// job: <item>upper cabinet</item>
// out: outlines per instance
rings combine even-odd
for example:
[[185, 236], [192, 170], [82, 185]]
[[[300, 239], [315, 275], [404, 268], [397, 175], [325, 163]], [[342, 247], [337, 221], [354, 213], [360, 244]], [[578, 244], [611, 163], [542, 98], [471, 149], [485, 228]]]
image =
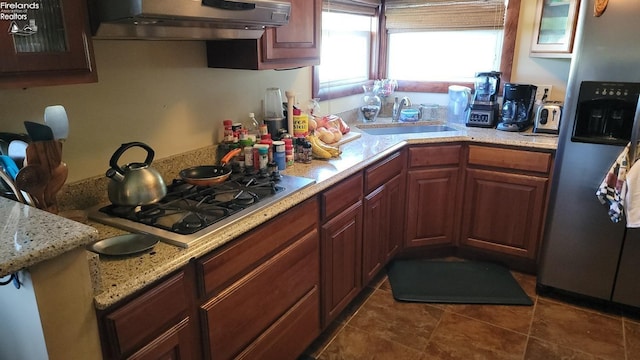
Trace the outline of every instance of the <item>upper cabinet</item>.
[[536, 19], [534, 25], [534, 32], [531, 47], [530, 56], [539, 57], [570, 58], [572, 51], [579, 6], [580, 0], [537, 0]]
[[3, 16], [0, 20], [0, 78], [0, 87], [9, 88], [96, 82], [97, 76], [94, 66], [94, 60], [89, 27], [86, 0], [41, 0], [30, 2], [7, 2], [8, 7], [1, 10]]
[[275, 28], [268, 28], [260, 39], [256, 40], [251, 39], [212, 41], [207, 41], [207, 50], [208, 66], [214, 68], [250, 69], [254, 70], [271, 69], [283, 69], [307, 66], [318, 65], [320, 61], [321, 19], [322, 0], [292, 0], [290, 19], [287, 25]]

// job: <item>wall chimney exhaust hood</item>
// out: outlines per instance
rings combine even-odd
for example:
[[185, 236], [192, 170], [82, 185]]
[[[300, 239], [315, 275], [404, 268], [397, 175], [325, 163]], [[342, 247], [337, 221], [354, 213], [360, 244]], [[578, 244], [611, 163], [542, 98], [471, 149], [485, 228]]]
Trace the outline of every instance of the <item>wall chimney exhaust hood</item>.
[[255, 0], [249, 1], [227, 0], [90, 0], [90, 9], [92, 31], [95, 39], [199, 40], [244, 39], [257, 39], [261, 37], [265, 27], [275, 27], [288, 24], [291, 7], [291, 0]]

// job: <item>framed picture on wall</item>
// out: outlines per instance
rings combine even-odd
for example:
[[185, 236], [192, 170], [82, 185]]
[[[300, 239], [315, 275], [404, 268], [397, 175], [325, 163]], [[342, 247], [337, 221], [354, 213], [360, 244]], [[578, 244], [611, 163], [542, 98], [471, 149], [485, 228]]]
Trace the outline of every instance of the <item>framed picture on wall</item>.
[[534, 23], [534, 29], [532, 42], [530, 52], [530, 56], [537, 57], [571, 57], [580, 0], [537, 0], [536, 19]]

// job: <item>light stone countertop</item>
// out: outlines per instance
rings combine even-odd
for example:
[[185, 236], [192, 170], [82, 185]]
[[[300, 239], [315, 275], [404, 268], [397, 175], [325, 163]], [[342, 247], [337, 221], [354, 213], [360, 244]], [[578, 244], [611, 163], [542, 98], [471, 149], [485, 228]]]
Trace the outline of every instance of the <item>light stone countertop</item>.
[[15, 201], [0, 197], [0, 278], [20, 270], [53, 258], [98, 239], [98, 231], [94, 228]]
[[[339, 158], [330, 160], [315, 160], [310, 164], [297, 163], [282, 173], [316, 179], [316, 183], [295, 193], [264, 210], [246, 217], [227, 226], [215, 230], [186, 249], [160, 242], [150, 251], [135, 256], [114, 258], [101, 256], [93, 273], [94, 278], [95, 303], [96, 309], [105, 309], [149, 284], [181, 268], [191, 260], [204, 255], [353, 174], [406, 145], [454, 142], [467, 142], [555, 150], [557, 145], [557, 138], [548, 136], [531, 136], [530, 132], [517, 133], [447, 124], [459, 130], [447, 132], [373, 136], [363, 132], [361, 137], [340, 146], [342, 154]], [[92, 241], [126, 233], [127, 232], [87, 220], [92, 237], [86, 234], [81, 240], [77, 238], [78, 234], [69, 231], [66, 222], [64, 227], [51, 228], [51, 218], [61, 221], [61, 217], [34, 210], [27, 219], [32, 225], [30, 233], [51, 240], [34, 252], [42, 252], [55, 256], [71, 248], [60, 251], [58, 243], [73, 243], [77, 248]], [[13, 270], [26, 267], [44, 259], [28, 262], [22, 257], [15, 259], [14, 252], [8, 253], [11, 244], [3, 231], [0, 246], [0, 274], [14, 270], [4, 271], [9, 263]], [[7, 209], [12, 202], [0, 199], [0, 216]], [[350, 124], [353, 132], [361, 132], [357, 124]], [[79, 233], [87, 227], [75, 222]], [[366, 126], [385, 126], [384, 121]]]

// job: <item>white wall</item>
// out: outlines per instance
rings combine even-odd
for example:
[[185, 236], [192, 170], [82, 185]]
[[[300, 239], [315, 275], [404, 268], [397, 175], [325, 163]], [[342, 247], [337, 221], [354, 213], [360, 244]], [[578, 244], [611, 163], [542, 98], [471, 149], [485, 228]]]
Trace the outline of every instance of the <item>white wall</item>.
[[286, 90], [293, 90], [305, 102], [310, 96], [311, 68], [282, 71], [260, 71], [217, 69], [207, 68], [204, 41], [122, 41], [96, 40], [94, 44], [99, 82], [91, 84], [0, 90], [0, 132], [24, 132], [23, 120], [41, 121], [46, 105], [61, 104], [66, 108], [70, 123], [69, 139], [64, 143], [63, 158], [70, 168], [69, 182], [101, 174], [108, 168], [109, 158], [122, 142], [144, 141], [155, 150], [157, 159], [210, 145], [218, 140], [218, 132], [224, 119], [244, 120], [249, 112], [261, 113], [261, 103], [265, 89], [274, 86]]

